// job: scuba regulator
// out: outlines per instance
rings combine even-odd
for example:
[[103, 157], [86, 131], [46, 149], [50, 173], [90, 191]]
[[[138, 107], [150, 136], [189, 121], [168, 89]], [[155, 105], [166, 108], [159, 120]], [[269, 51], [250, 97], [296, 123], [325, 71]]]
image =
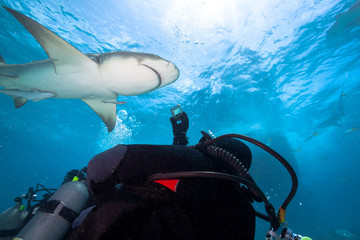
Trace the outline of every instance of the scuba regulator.
[[[278, 153], [266, 145], [252, 138], [238, 134], [227, 134], [212, 139], [206, 132], [201, 132], [206, 140], [190, 147], [202, 152], [216, 157], [222, 159], [235, 170], [236, 175], [224, 173], [204, 171], [192, 171], [168, 173], [158, 173], [151, 176], [148, 180], [167, 180], [183, 178], [191, 178], [195, 177], [199, 178], [210, 178], [221, 179], [240, 183], [246, 186], [255, 201], [260, 202], [264, 202], [266, 214], [256, 212], [256, 216], [264, 220], [269, 222], [271, 226], [265, 237], [266, 240], [311, 240], [311, 238], [302, 236], [294, 233], [292, 229], [288, 228], [286, 221], [285, 223], [286, 208], [295, 195], [298, 185], [298, 180], [295, 171], [287, 161]], [[290, 175], [292, 180], [292, 186], [290, 192], [276, 214], [275, 209], [250, 175], [247, 168], [244, 165], [235, 155], [221, 148], [214, 145], [215, 142], [227, 138], [232, 138], [244, 140], [257, 146], [269, 153], [274, 157], [286, 168]]]
[[299, 235], [294, 233], [293, 230], [287, 227], [287, 223], [286, 225], [285, 223], [281, 231], [280, 235], [279, 235], [272, 229], [269, 230], [265, 238], [267, 240], [289, 240], [311, 240], [311, 238]]
[[[27, 200], [27, 204], [26, 209], [30, 213], [33, 209], [34, 208], [33, 204], [34, 202], [36, 206], [39, 203], [44, 202], [57, 190], [55, 189], [49, 189], [45, 187], [41, 184], [37, 184], [35, 190], [34, 187], [30, 187], [27, 194], [22, 194], [21, 196], [17, 197], [16, 197], [14, 201], [23, 206], [22, 203], [23, 199]], [[46, 192], [40, 200], [36, 200], [37, 197], [39, 192]]]

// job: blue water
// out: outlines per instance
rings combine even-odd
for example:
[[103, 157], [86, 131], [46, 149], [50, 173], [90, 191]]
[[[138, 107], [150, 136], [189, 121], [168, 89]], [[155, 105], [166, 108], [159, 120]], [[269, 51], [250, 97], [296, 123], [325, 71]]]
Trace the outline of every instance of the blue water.
[[[287, 158], [298, 174], [299, 188], [295, 198], [288, 207], [287, 218], [289, 225], [298, 233], [318, 239], [343, 239], [335, 233], [337, 229], [345, 229], [355, 235], [360, 233], [358, 196], [360, 143], [360, 12], [359, 1], [322, 0], [292, 0], [278, 1], [260, 0], [196, 1], [192, 0], [74, 1], [67, 0], [27, 1], [10, 1], [0, 0], [0, 4], [18, 10], [49, 28], [84, 53], [123, 50], [153, 53], [174, 62], [182, 74], [174, 84], [147, 94], [133, 97], [119, 97], [118, 101], [127, 101], [125, 105], [118, 106], [117, 123], [114, 131], [109, 133], [99, 117], [85, 104], [79, 100], [49, 99], [37, 102], [30, 102], [20, 109], [15, 109], [11, 97], [0, 94], [0, 212], [14, 204], [13, 199], [39, 183], [51, 188], [57, 188], [68, 170], [85, 166], [94, 155], [120, 143], [172, 144], [169, 108], [180, 103], [190, 117], [189, 144], [195, 144], [201, 136], [200, 130], [211, 131], [217, 136], [228, 133], [244, 134], [262, 141]], [[45, 53], [33, 37], [5, 9], [0, 9], [0, 53], [9, 64], [18, 64], [48, 58]], [[254, 153], [251, 174], [277, 209], [290, 189], [290, 177], [280, 164], [266, 153], [248, 144]], [[256, 239], [263, 239], [269, 225], [258, 218], [257, 223]], [[263, 205], [256, 205], [256, 210], [263, 211]]]

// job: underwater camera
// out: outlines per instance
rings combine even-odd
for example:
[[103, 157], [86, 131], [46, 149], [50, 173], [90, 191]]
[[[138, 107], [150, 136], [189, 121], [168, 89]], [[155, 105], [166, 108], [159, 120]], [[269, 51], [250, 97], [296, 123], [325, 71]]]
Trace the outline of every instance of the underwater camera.
[[178, 120], [181, 115], [183, 112], [183, 111], [180, 105], [179, 104], [170, 109], [171, 110], [172, 116], [173, 117], [177, 120]]

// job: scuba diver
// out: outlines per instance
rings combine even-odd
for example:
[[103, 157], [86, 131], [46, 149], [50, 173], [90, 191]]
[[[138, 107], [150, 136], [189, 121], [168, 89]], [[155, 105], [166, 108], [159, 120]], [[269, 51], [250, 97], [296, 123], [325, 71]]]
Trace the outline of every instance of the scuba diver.
[[[49, 207], [48, 203], [50, 199], [57, 190], [58, 189], [51, 189], [47, 188], [41, 184], [37, 184], [35, 188], [33, 187], [29, 188], [27, 193], [15, 198], [16, 205], [6, 210], [0, 214], [0, 240], [11, 239], [22, 230], [25, 225], [39, 212], [44, 211]], [[84, 184], [85, 180], [86, 172], [86, 166], [80, 170], [76, 169], [69, 171], [65, 176], [63, 181], [60, 185], [64, 185], [65, 183], [78, 181]], [[41, 199], [38, 199], [38, 194], [44, 193]], [[25, 199], [26, 203], [22, 204]]]
[[[171, 118], [174, 134], [174, 145], [119, 145], [96, 156], [89, 162], [86, 181], [90, 194], [96, 205], [81, 224], [71, 233], [71, 239], [245, 239], [254, 239], [255, 227], [255, 212], [251, 206], [252, 194], [241, 188], [235, 183], [224, 180], [205, 178], [163, 179], [155, 177], [155, 173], [175, 173], [189, 171], [217, 171], [234, 173], [232, 169], [227, 167], [225, 163], [212, 156], [192, 148], [184, 146], [187, 142], [186, 132], [189, 126], [189, 122], [186, 113], [182, 113], [178, 118]], [[218, 148], [226, 148], [232, 151], [239, 159], [243, 159], [244, 166], [248, 169], [251, 163], [251, 153], [247, 146], [240, 141], [229, 139], [225, 139], [217, 143]], [[210, 137], [206, 133], [204, 138]], [[149, 180], [153, 176], [155, 180]]]
[[[80, 181], [64, 183], [46, 203], [46, 207], [42, 208], [18, 234], [16, 239], [35, 239], [39, 240], [60, 239], [80, 240], [85, 239], [158, 239], [188, 239], [232, 239], [253, 240], [255, 235], [255, 218], [260, 217], [270, 223], [270, 229], [266, 235], [266, 239], [307, 240], [311, 239], [294, 233], [285, 222], [286, 207], [294, 196], [297, 188], [297, 177], [291, 166], [276, 152], [262, 143], [243, 135], [229, 134], [214, 138], [202, 131], [203, 136], [195, 146], [187, 146], [188, 140], [186, 134], [189, 127], [189, 118], [179, 105], [172, 109], [171, 121], [174, 136], [173, 145], [146, 145], [142, 144], [118, 145], [93, 157], [89, 162], [86, 174], [86, 186]], [[252, 157], [250, 149], [240, 139], [253, 143], [268, 152], [281, 162], [289, 172], [293, 181], [292, 189], [277, 213], [266, 197], [256, 184], [249, 173]], [[255, 201], [264, 202], [266, 214], [256, 212], [251, 204]], [[89, 204], [89, 198], [95, 204], [83, 211]]]
[[[285, 214], [286, 208], [296, 192], [297, 180], [295, 173], [289, 164], [278, 154], [268, 147], [253, 139], [237, 134], [226, 135], [213, 139], [209, 134], [202, 132], [203, 136], [195, 146], [187, 146], [188, 140], [186, 133], [189, 127], [189, 120], [187, 114], [178, 105], [172, 109], [173, 115], [170, 119], [174, 133], [173, 145], [146, 145], [142, 144], [130, 145], [118, 145], [93, 157], [88, 164], [88, 169], [86, 181], [89, 192], [95, 204], [84, 219], [72, 233], [69, 239], [73, 240], [92, 239], [154, 239], [158, 240], [167, 239], [183, 240], [202, 239], [232, 239], [253, 240], [255, 235], [255, 216], [270, 222], [271, 227], [265, 239], [309, 240], [310, 238], [295, 234], [285, 223]], [[249, 174], [252, 159], [251, 150], [239, 139], [247, 140], [259, 146], [273, 155], [288, 169], [292, 177], [293, 185], [291, 192], [282, 205], [277, 216], [273, 207]], [[251, 203], [255, 201], [264, 202], [267, 215], [255, 211]]]

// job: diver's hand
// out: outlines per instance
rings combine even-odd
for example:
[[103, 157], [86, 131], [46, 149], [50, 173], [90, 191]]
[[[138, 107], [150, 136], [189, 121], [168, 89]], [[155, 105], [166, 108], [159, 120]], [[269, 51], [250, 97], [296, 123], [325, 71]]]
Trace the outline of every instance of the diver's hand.
[[[170, 119], [173, 129], [174, 136], [175, 136], [181, 133], [186, 133], [189, 127], [189, 120], [187, 114], [184, 112], [183, 112], [178, 119], [171, 117]], [[178, 122], [179, 120], [179, 124]]]
[[178, 119], [177, 119], [173, 117], [170, 118], [170, 121], [172, 125], [174, 137], [174, 145], [186, 145], [188, 142], [186, 135], [186, 133], [189, 127], [189, 120], [187, 114], [184, 112], [183, 112]]

